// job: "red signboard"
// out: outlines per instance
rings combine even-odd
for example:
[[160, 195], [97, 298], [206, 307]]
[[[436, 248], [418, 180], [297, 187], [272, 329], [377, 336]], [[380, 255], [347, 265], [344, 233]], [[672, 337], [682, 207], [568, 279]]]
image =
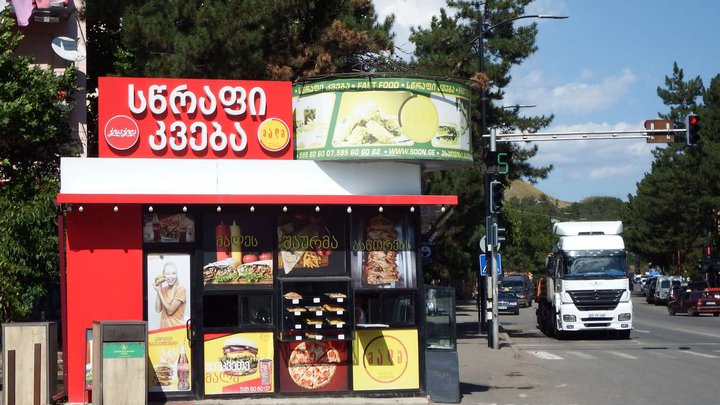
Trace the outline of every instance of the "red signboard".
[[292, 93], [291, 82], [188, 79], [101, 77], [99, 81], [99, 157], [164, 158], [293, 159], [292, 132]]

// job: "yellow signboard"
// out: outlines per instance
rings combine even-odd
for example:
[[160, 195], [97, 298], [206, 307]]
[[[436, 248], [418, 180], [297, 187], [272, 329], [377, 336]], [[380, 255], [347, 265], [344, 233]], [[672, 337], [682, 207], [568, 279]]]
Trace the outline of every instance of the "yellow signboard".
[[353, 366], [353, 390], [357, 391], [372, 390], [419, 389], [419, 363], [418, 330], [358, 330], [354, 341]]
[[204, 370], [205, 394], [249, 394], [273, 392], [273, 334], [269, 332], [259, 332], [255, 333], [217, 334], [206, 334], [204, 338], [204, 351], [205, 357]]

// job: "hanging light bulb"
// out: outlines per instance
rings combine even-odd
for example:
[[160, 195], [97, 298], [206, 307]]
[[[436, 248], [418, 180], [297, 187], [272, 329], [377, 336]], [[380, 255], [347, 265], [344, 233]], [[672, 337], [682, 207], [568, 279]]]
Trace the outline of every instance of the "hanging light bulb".
[[119, 211], [119, 207], [118, 206], [114, 206], [113, 210], [114, 212], [118, 212]]
[[221, 212], [222, 210], [221, 206], [219, 205], [218, 204], [217, 211], [217, 212]]
[[415, 212], [415, 210], [414, 206], [411, 206], [410, 208], [410, 212]]
[[318, 206], [316, 206], [315, 209], [316, 212], [320, 212], [320, 207]]
[[443, 214], [446, 210], [446, 209], [443, 205], [441, 208], [441, 212], [443, 212]]
[[378, 210], [381, 214], [384, 210], [382, 206], [380, 206]]
[[254, 212], [255, 211], [255, 207], [253, 206], [250, 207], [250, 212]]
[[84, 208], [81, 204], [78, 208], [79, 213], [80, 212], [83, 212], [84, 210]]
[[349, 205], [347, 208], [347, 212], [348, 214], [352, 213], [352, 209]]
[[182, 212], [187, 212], [188, 208], [187, 210], [187, 206], [183, 206], [182, 210], [184, 211]]
[[148, 209], [148, 211], [152, 213], [154, 210], [153, 206], [149, 206]]
[[287, 212], [288, 209], [287, 206], [284, 206], [282, 210], [284, 211], [282, 212]]

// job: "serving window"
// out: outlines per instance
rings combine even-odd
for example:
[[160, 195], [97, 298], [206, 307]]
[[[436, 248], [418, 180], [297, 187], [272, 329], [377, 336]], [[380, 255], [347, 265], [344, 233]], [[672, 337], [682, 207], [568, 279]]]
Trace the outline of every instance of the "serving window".
[[234, 292], [212, 292], [203, 295], [203, 328], [241, 328], [266, 327], [273, 324], [273, 300], [271, 294], [241, 294]]
[[387, 292], [356, 292], [354, 305], [355, 309], [355, 320], [357, 328], [378, 327], [399, 327], [416, 325], [417, 321], [416, 316], [416, 292], [412, 291], [398, 292], [399, 291]]

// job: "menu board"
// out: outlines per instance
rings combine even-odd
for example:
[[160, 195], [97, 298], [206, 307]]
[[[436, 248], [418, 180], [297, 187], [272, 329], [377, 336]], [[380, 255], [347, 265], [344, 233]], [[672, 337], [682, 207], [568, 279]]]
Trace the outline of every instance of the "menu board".
[[265, 215], [245, 212], [228, 212], [206, 215], [203, 222], [204, 248], [203, 282], [205, 286], [218, 285], [242, 285], [272, 287], [274, 270], [273, 237], [271, 225], [273, 221], [271, 217]]
[[164, 243], [195, 242], [195, 222], [192, 214], [184, 213], [147, 213], [143, 215], [143, 243]]
[[404, 213], [371, 213], [359, 213], [354, 219], [351, 244], [351, 270], [354, 285], [356, 289], [367, 288], [416, 288], [416, 261], [415, 252], [414, 229], [409, 220], [409, 216]]
[[419, 389], [419, 364], [418, 331], [409, 329], [399, 330], [356, 330], [356, 338], [354, 342], [353, 379], [353, 391], [376, 390]]
[[257, 333], [216, 334], [205, 334], [204, 339], [204, 380], [205, 394], [242, 394], [265, 393], [273, 392], [273, 332], [259, 332]]
[[283, 277], [308, 277], [338, 275], [346, 275], [344, 249], [345, 220], [343, 215], [332, 213], [304, 213], [282, 214], [278, 219], [278, 226], [277, 230], [279, 254], [278, 260], [279, 274]]
[[282, 343], [280, 358], [280, 391], [285, 393], [290, 392], [311, 392], [348, 391], [347, 343], [343, 341], [304, 341], [296, 343]]

